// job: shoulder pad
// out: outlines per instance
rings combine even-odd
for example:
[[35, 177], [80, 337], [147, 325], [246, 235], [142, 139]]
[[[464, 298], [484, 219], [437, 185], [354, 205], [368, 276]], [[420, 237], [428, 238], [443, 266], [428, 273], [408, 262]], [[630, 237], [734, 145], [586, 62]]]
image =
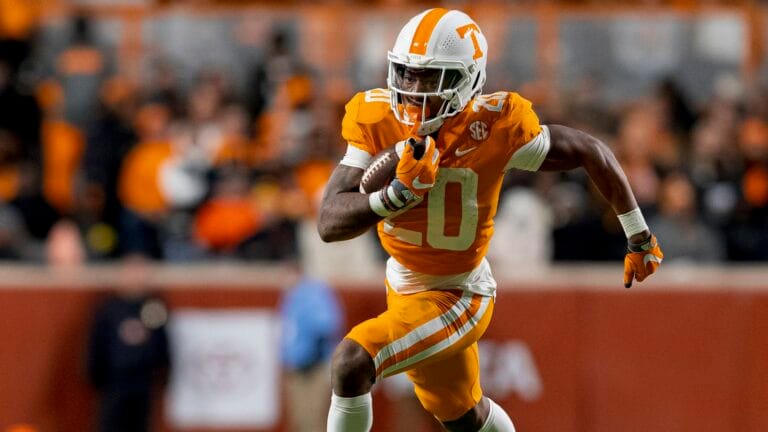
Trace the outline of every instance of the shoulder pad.
[[498, 116], [509, 109], [510, 104], [511, 94], [507, 92], [494, 92], [496, 93], [478, 95], [471, 101], [470, 108], [473, 113], [483, 116]]
[[505, 145], [509, 144], [516, 148], [536, 136], [541, 131], [538, 118], [533, 110], [531, 102], [525, 99], [515, 92], [497, 92], [476, 96], [473, 100], [469, 108], [465, 110], [470, 115], [464, 121], [471, 125], [476, 121], [481, 121], [492, 127], [492, 133], [497, 137], [501, 138]]
[[510, 113], [516, 112], [520, 114], [527, 113], [533, 110], [531, 102], [515, 92], [502, 92], [507, 94], [506, 100], [508, 105], [507, 109], [508, 109]]
[[376, 123], [382, 120], [385, 116], [391, 112], [390, 101], [390, 92], [386, 89], [379, 88], [357, 93], [346, 106], [347, 114], [352, 116], [359, 124], [369, 124]]

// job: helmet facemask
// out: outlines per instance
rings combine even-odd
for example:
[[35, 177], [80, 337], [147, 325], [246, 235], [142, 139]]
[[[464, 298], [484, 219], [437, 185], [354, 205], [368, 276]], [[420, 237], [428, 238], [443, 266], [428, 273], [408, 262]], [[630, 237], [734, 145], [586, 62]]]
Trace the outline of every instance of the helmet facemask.
[[428, 135], [438, 130], [446, 118], [455, 115], [461, 111], [475, 94], [479, 93], [482, 83], [472, 83], [472, 74], [462, 62], [431, 62], [426, 65], [409, 64], [398, 60], [394, 54], [390, 53], [389, 60], [388, 86], [390, 90], [392, 110], [399, 121], [410, 126], [416, 126], [418, 135]]

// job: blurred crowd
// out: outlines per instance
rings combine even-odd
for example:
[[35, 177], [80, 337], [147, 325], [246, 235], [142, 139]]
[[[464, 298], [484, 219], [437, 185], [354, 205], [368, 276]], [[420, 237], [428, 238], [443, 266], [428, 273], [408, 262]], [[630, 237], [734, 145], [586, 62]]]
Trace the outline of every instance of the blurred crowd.
[[91, 22], [82, 15], [72, 19], [73, 35], [68, 47], [56, 56], [51, 73], [26, 77], [25, 70], [36, 51], [32, 41], [5, 39], [0, 44], [0, 256], [7, 259], [68, 261], [97, 260], [137, 254], [174, 261], [221, 257], [273, 260], [292, 258], [296, 253], [296, 221], [311, 215], [322, 188], [342, 149], [318, 121], [335, 113], [318, 112], [314, 104], [312, 75], [294, 54], [289, 34], [277, 30], [268, 41], [263, 61], [250, 72], [249, 94], [236, 94], [224, 72], [202, 71], [191, 86], [182, 89], [175, 70], [167, 64], [153, 65], [152, 80], [138, 85], [115, 72], [114, 52], [97, 44], [92, 35]]
[[[596, 83], [582, 82], [559, 103], [547, 106], [540, 113], [547, 123], [563, 123], [586, 131], [602, 139], [615, 153], [632, 185], [635, 194], [652, 230], [660, 238], [669, 261], [709, 262], [724, 261], [762, 261], [768, 259], [768, 249], [763, 246], [768, 239], [768, 92], [764, 83], [748, 86], [728, 74], [718, 79], [710, 96], [699, 106], [692, 103], [672, 78], [663, 79], [644, 97], [609, 108], [592, 99]], [[612, 259], [622, 254], [625, 240], [614, 214], [580, 171], [556, 175], [557, 180], [528, 179], [552, 209], [553, 257], [557, 260], [593, 260]]]
[[[180, 263], [204, 259], [286, 260], [297, 258], [300, 226], [314, 218], [324, 183], [345, 150], [339, 131], [345, 100], [319, 104], [316, 73], [302, 60], [290, 31], [277, 27], [264, 42], [259, 61], [247, 71], [246, 91], [238, 90], [224, 70], [201, 69], [190, 83], [180, 81], [179, 72], [171, 63], [153, 62], [146, 79], [135, 83], [118, 71], [115, 48], [97, 42], [86, 16], [73, 17], [71, 37], [48, 70], [36, 66], [38, 47], [33, 31], [0, 33], [0, 258], [41, 262], [90, 262], [137, 254]], [[658, 235], [670, 260], [713, 261], [758, 261], [768, 259], [768, 125], [768, 95], [765, 88], [724, 77], [704, 103], [693, 104], [672, 78], [663, 80], [643, 98], [609, 107], [596, 96], [599, 83], [586, 80], [546, 98], [537, 83], [512, 89], [533, 100], [543, 123], [562, 123], [595, 134], [614, 150], [627, 174], [653, 231]], [[498, 217], [498, 237], [492, 250], [498, 260], [530, 260], [533, 253], [542, 264], [553, 260], [612, 260], [622, 257], [626, 243], [615, 216], [582, 173], [510, 173]], [[523, 258], [509, 250], [507, 240], [531, 245]], [[501, 77], [489, 76], [488, 90], [495, 91]]]

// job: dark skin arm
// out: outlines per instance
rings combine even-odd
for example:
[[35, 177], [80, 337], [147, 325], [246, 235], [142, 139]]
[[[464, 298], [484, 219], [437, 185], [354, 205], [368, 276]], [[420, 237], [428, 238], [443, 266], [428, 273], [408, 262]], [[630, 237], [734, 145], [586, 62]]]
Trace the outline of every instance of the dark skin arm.
[[[548, 125], [551, 137], [551, 146], [546, 158], [540, 167], [540, 171], [564, 171], [582, 167], [600, 192], [617, 214], [623, 214], [636, 208], [637, 204], [628, 181], [621, 167], [612, 152], [605, 144], [588, 134], [575, 129], [560, 125]], [[633, 235], [629, 240], [633, 243], [641, 243], [650, 236], [650, 232], [646, 231]]]
[[[624, 173], [615, 157], [605, 144], [590, 135], [575, 129], [559, 125], [548, 125], [551, 136], [551, 146], [546, 158], [540, 167], [540, 171], [564, 171], [582, 167], [617, 214], [623, 214], [638, 206]], [[364, 170], [339, 164], [333, 173], [326, 188], [321, 207], [318, 224], [318, 231], [322, 239], [327, 242], [346, 240], [359, 236], [383, 218], [370, 209], [367, 195], [359, 193], [358, 188]], [[633, 235], [629, 240], [633, 243], [642, 243], [651, 233], [647, 231]]]
[[368, 195], [359, 193], [358, 189], [364, 170], [344, 165], [338, 165], [334, 171], [326, 187], [321, 206], [318, 223], [318, 231], [322, 240], [328, 242], [347, 240], [359, 236], [383, 218], [372, 211], [369, 204]]

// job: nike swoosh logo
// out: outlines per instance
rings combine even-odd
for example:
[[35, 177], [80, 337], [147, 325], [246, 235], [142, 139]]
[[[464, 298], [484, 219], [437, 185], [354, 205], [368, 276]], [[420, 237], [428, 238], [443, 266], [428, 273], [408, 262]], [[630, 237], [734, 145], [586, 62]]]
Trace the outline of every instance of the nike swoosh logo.
[[662, 260], [662, 259], [652, 254], [646, 254], [643, 258], [643, 262], [644, 266], [648, 264], [648, 263], [652, 261], [661, 264]]
[[477, 148], [476, 146], [474, 147], [472, 147], [465, 150], [457, 149], [455, 150], [455, 154], [457, 157], [461, 157], [471, 152]]
[[425, 189], [430, 188], [434, 186], [434, 183], [432, 183], [426, 184], [421, 182], [418, 177], [413, 180], [413, 187], [417, 189]]

